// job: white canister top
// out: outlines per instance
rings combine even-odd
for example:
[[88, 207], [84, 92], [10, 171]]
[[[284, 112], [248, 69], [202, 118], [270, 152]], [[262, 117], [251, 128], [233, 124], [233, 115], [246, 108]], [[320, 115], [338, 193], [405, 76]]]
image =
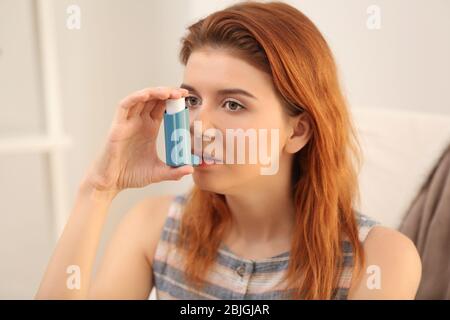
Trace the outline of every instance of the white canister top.
[[166, 113], [169, 114], [174, 114], [179, 112], [185, 109], [186, 105], [185, 102], [185, 98], [183, 97], [184, 98], [174, 99], [170, 99], [166, 100]]

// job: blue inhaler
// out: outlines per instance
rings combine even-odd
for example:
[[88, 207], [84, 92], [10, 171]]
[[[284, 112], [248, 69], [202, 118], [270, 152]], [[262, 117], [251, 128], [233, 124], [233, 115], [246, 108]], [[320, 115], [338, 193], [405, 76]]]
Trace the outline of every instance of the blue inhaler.
[[172, 167], [177, 167], [185, 165], [191, 165], [195, 166], [199, 165], [200, 159], [197, 155], [191, 155], [190, 121], [189, 120], [189, 111], [185, 103], [185, 98], [181, 98], [179, 99], [170, 99], [166, 100], [166, 109], [164, 115], [165, 146], [166, 164]]

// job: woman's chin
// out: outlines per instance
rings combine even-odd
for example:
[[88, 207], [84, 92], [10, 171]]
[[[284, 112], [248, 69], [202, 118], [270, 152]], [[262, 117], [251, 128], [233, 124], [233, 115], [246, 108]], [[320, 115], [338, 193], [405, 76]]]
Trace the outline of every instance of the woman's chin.
[[224, 183], [223, 179], [219, 178], [215, 175], [204, 171], [196, 170], [194, 168], [194, 173], [192, 174], [193, 180], [196, 186], [200, 189], [204, 191], [219, 193], [224, 189]]

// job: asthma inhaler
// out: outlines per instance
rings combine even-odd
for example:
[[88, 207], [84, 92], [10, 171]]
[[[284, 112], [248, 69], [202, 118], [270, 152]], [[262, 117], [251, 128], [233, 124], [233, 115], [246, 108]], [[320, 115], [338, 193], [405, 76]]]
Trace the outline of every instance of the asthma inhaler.
[[185, 103], [185, 98], [181, 98], [179, 99], [170, 99], [166, 100], [166, 109], [164, 115], [165, 146], [166, 164], [172, 167], [177, 167], [185, 165], [190, 165], [197, 166], [200, 162], [200, 158], [196, 155], [191, 155], [190, 123], [189, 118], [189, 111]]

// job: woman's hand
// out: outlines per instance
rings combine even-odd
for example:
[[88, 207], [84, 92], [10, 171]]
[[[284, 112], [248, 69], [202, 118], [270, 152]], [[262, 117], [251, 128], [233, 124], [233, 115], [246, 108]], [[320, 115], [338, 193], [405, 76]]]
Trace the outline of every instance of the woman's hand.
[[192, 166], [185, 166], [174, 168], [168, 166], [158, 158], [156, 150], [156, 140], [165, 109], [165, 99], [177, 99], [187, 95], [188, 91], [184, 89], [163, 87], [142, 89], [130, 95], [120, 102], [110, 129], [105, 146], [89, 169], [84, 179], [84, 183], [98, 191], [117, 192], [127, 188], [138, 188], [164, 180], [178, 180], [182, 177], [193, 172]]

